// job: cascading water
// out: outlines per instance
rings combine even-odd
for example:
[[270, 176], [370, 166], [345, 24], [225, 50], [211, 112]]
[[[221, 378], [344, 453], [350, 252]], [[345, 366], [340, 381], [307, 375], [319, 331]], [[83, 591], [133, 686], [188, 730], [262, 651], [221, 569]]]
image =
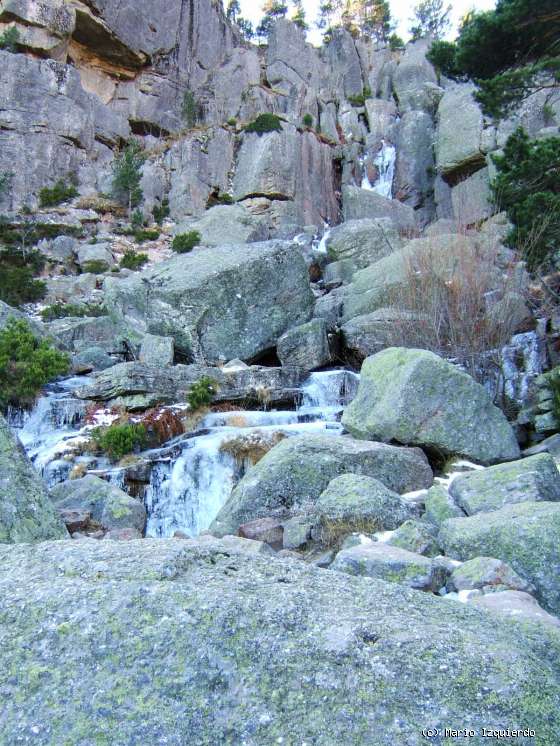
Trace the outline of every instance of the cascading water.
[[375, 183], [372, 185], [365, 169], [361, 185], [361, 188], [373, 191], [386, 198], [392, 199], [392, 187], [394, 178], [396, 159], [396, 147], [383, 140], [381, 149], [374, 160], [374, 164], [378, 173], [378, 177]]
[[189, 535], [196, 535], [208, 527], [245, 471], [245, 465], [234, 455], [236, 450], [244, 453], [244, 445], [250, 449], [252, 442], [273, 444], [281, 438], [311, 432], [339, 434], [342, 430], [339, 420], [343, 407], [355, 394], [359, 377], [349, 371], [339, 370], [312, 374], [302, 389], [302, 403], [296, 411], [246, 411], [209, 414], [199, 426], [206, 434], [184, 440], [180, 446], [180, 455], [175, 458], [165, 455], [156, 461], [145, 497], [148, 516], [147, 535], [154, 537], [172, 536], [175, 531], [181, 531]]
[[[297, 409], [289, 411], [251, 411], [215, 412], [208, 414], [199, 425], [197, 433], [178, 437], [159, 448], [142, 453], [141, 458], [151, 467], [149, 484], [145, 487], [144, 498], [148, 514], [147, 537], [170, 537], [178, 530], [194, 537], [209, 526], [251, 463], [251, 454], [265, 452], [283, 438], [306, 433], [338, 434], [342, 432], [340, 418], [343, 408], [355, 395], [360, 376], [345, 370], [312, 373], [301, 389], [301, 402]], [[88, 379], [74, 378], [50, 386], [30, 414], [12, 413], [11, 422], [34, 463], [49, 487], [67, 479], [73, 467], [83, 463], [83, 470], [101, 474], [113, 484], [126, 490], [125, 469], [111, 466], [107, 459], [81, 453], [81, 446], [88, 441], [92, 427], [110, 424], [118, 416], [105, 410], [98, 410], [86, 419], [89, 402], [84, 402], [72, 396], [75, 389], [88, 383]]]
[[328, 252], [327, 245], [327, 241], [331, 234], [331, 229], [326, 225], [325, 231], [321, 239], [314, 242], [314, 249], [320, 254], [327, 254]]
[[10, 422], [35, 466], [42, 475], [49, 487], [67, 478], [72, 465], [61, 457], [70, 441], [79, 437], [81, 425], [86, 415], [87, 403], [73, 397], [74, 390], [90, 382], [88, 378], [71, 378], [51, 385], [45, 391], [45, 395], [38, 399], [36, 406], [30, 413], [11, 413]]

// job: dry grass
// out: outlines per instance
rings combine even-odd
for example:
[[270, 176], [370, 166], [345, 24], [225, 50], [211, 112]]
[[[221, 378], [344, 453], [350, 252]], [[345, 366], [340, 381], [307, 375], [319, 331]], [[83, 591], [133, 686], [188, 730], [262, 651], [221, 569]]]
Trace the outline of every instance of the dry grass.
[[327, 548], [338, 548], [346, 537], [353, 533], [357, 533], [370, 535], [383, 529], [376, 519], [367, 519], [363, 517], [346, 517], [338, 518], [321, 516], [312, 530], [312, 537], [313, 541]]
[[250, 435], [236, 437], [224, 442], [220, 447], [221, 452], [229, 454], [240, 464], [256, 465], [269, 451], [286, 437], [284, 433], [278, 432], [267, 435], [257, 432]]
[[464, 366], [474, 377], [479, 377], [480, 364], [493, 350], [498, 352], [511, 339], [519, 322], [519, 316], [513, 312], [515, 302], [519, 303], [527, 292], [519, 278], [518, 264], [513, 258], [503, 267], [504, 249], [496, 242], [493, 247], [490, 241], [468, 242], [457, 241], [445, 255], [433, 250], [429, 242], [426, 247], [407, 258], [405, 272], [406, 281], [390, 296], [389, 305], [403, 312], [392, 330], [392, 344], [431, 350], [446, 358], [455, 360]]

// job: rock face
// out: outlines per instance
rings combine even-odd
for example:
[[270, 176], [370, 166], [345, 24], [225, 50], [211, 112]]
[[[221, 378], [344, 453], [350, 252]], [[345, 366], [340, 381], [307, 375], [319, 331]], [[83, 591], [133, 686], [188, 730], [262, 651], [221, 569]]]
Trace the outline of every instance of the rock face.
[[90, 512], [92, 520], [100, 525], [103, 529], [111, 531], [126, 528], [135, 529], [141, 533], [144, 529], [146, 521], [146, 511], [142, 503], [116, 487], [93, 475], [89, 474], [82, 478], [64, 482], [55, 486], [51, 491], [52, 499], [58, 511], [75, 510], [86, 510]]
[[343, 474], [331, 481], [326, 489], [318, 498], [312, 509], [312, 513], [317, 516], [322, 524], [337, 524], [348, 527], [346, 533], [356, 530], [368, 531], [370, 533], [377, 531], [394, 530], [415, 514], [414, 508], [397, 494], [386, 487], [378, 480], [367, 476], [355, 474]]
[[337, 555], [330, 569], [351, 574], [375, 578], [392, 583], [396, 583], [420, 590], [428, 590], [436, 593], [445, 583], [446, 572], [443, 568], [424, 556], [380, 542], [372, 542], [342, 550]]
[[312, 506], [333, 478], [345, 473], [350, 473], [374, 477], [392, 491], [402, 493], [431, 485], [433, 476], [424, 454], [420, 450], [397, 448], [378, 443], [364, 443], [340, 436], [306, 435], [287, 439], [275, 446], [239, 483], [209, 529], [217, 535], [235, 533], [240, 525], [249, 521], [275, 513], [285, 514], [296, 506]]
[[57, 514], [39, 477], [33, 468], [17, 438], [13, 435], [4, 419], [0, 414], [0, 543], [37, 542], [69, 538], [63, 523]]
[[357, 396], [345, 411], [342, 421], [347, 430], [356, 438], [423, 446], [447, 454], [458, 454], [486, 464], [519, 457], [519, 448], [512, 429], [502, 412], [495, 407], [485, 389], [470, 377], [431, 352], [398, 348], [390, 348], [366, 360], [362, 367], [360, 384]]
[[288, 328], [307, 321], [311, 316], [313, 300], [304, 259], [294, 246], [284, 242], [269, 242], [195, 250], [192, 254], [177, 257], [135, 275], [123, 281], [107, 280], [106, 303], [117, 320], [129, 328], [131, 333], [145, 332], [174, 338], [176, 349], [196, 361], [212, 363], [236, 358], [249, 359], [275, 346], [277, 340]]
[[460, 560], [466, 560], [482, 556], [491, 556], [508, 563], [514, 571], [533, 584], [537, 590], [537, 597], [546, 609], [556, 614], [560, 613], [560, 584], [557, 569], [559, 561], [560, 517], [560, 504], [547, 502], [527, 502], [507, 506], [499, 510], [486, 513], [479, 513], [471, 517], [450, 519], [443, 523], [439, 536], [439, 541], [446, 554]]
[[519, 621], [545, 624], [556, 629], [560, 629], [560, 619], [543, 610], [532, 596], [522, 591], [509, 590], [476, 597], [470, 602], [476, 607], [485, 609], [502, 616]]
[[[147, 540], [135, 542], [79, 542], [0, 548], [0, 633], [2, 637], [0, 683], [4, 696], [2, 733], [7, 743], [16, 743], [22, 732], [32, 732], [35, 744], [87, 743], [92, 733], [114, 742], [116, 726], [120, 742], [221, 743], [239, 740], [258, 745], [277, 741], [321, 743], [326, 733], [339, 743], [421, 744], [419, 729], [468, 720], [469, 725], [501, 723], [511, 728], [535, 727], [541, 739], [553, 743], [560, 728], [560, 690], [557, 634], [543, 625], [527, 634], [519, 624], [498, 624], [492, 615], [380, 581], [306, 567], [304, 563], [251, 554], [221, 542], [187, 542], [175, 540]], [[99, 656], [100, 639], [105, 647]]]
[[365, 219], [361, 220], [350, 220], [332, 229], [326, 242], [329, 261], [350, 260], [353, 270], [361, 269], [396, 251], [402, 247], [402, 241], [391, 220], [387, 219]]
[[331, 358], [326, 323], [323, 319], [314, 319], [306, 324], [294, 328], [285, 333], [278, 341], [277, 352], [283, 366], [299, 368], [303, 371], [309, 371], [327, 365]]
[[397, 229], [406, 232], [416, 230], [416, 218], [412, 208], [396, 200], [386, 198], [372, 191], [353, 186], [344, 186], [343, 191], [343, 213], [345, 221], [368, 219], [390, 219]]
[[540, 454], [521, 460], [458, 476], [452, 482], [449, 489], [450, 494], [467, 515], [472, 515], [481, 511], [496, 511], [507, 504], [531, 501], [560, 501], [560, 475], [553, 457], [549, 454]]
[[530, 583], [520, 576], [505, 562], [489, 557], [477, 557], [464, 563], [453, 571], [447, 585], [450, 591], [457, 591], [475, 589], [494, 591], [506, 589], [531, 593], [536, 590]]
[[480, 107], [472, 97], [475, 90], [474, 85], [458, 85], [446, 89], [445, 93], [439, 104], [438, 115], [438, 124], [436, 144], [436, 160], [437, 168], [444, 174], [448, 174], [459, 168], [469, 166], [480, 166], [480, 162], [484, 163], [484, 157], [481, 151], [481, 142], [483, 126], [483, 117]]

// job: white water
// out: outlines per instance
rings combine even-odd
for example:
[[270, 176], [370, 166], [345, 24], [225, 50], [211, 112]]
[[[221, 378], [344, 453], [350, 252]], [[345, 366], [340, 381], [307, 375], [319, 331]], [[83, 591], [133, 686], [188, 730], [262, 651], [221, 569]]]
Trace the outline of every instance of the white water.
[[194, 536], [209, 526], [248, 466], [223, 447], [233, 441], [238, 445], [275, 441], [278, 436], [289, 437], [306, 433], [340, 434], [343, 428], [338, 421], [343, 407], [355, 394], [359, 377], [347, 371], [312, 373], [302, 390], [302, 403], [296, 411], [246, 411], [209, 414], [199, 426], [208, 433], [180, 442], [180, 456], [175, 458], [165, 457], [156, 462], [145, 498], [149, 516], [146, 534], [152, 537], [169, 537], [177, 530]]
[[[297, 409], [290, 411], [246, 411], [209, 413], [200, 424], [198, 434], [181, 436], [159, 448], [142, 454], [142, 458], [153, 463], [150, 479], [144, 497], [148, 513], [147, 536], [168, 537], [179, 531], [195, 536], [209, 526], [250, 464], [246, 457], [252, 447], [268, 449], [281, 438], [307, 433], [337, 434], [343, 431], [339, 421], [344, 405], [354, 398], [360, 377], [344, 369], [311, 374], [301, 389], [301, 402]], [[49, 387], [30, 414], [12, 413], [11, 424], [17, 432], [28, 453], [49, 487], [66, 480], [75, 466], [79, 465], [91, 472], [99, 473], [120, 488], [125, 488], [125, 470], [111, 466], [106, 459], [81, 452], [93, 427], [110, 424], [116, 416], [101, 408], [85, 422], [88, 404], [72, 396], [75, 389], [88, 383], [88, 378], [74, 378]]]
[[320, 240], [315, 241], [313, 247], [317, 253], [326, 255], [328, 253], [327, 244], [328, 239], [331, 234], [331, 229], [326, 224], [325, 231], [323, 235]]
[[383, 140], [381, 149], [374, 160], [374, 164], [378, 172], [378, 177], [375, 183], [372, 185], [365, 169], [361, 185], [362, 189], [373, 191], [382, 196], [391, 199], [392, 197], [392, 189], [394, 177], [396, 160], [396, 147]]

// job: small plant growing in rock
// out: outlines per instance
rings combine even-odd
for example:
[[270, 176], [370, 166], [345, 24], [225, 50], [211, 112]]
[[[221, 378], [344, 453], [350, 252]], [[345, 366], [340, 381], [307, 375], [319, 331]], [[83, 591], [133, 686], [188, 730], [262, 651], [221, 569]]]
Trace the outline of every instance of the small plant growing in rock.
[[143, 165], [146, 159], [146, 155], [141, 146], [136, 140], [130, 140], [125, 149], [117, 155], [113, 164], [113, 172], [112, 195], [119, 203], [128, 208], [129, 216], [132, 216], [132, 210], [141, 202], [143, 195], [140, 185], [142, 174]]
[[57, 303], [49, 306], [41, 311], [41, 317], [43, 321], [47, 322], [63, 318], [73, 317], [77, 318], [82, 317], [99, 317], [107, 314], [106, 308], [100, 306], [96, 306], [68, 304]]
[[200, 244], [201, 236], [198, 231], [193, 230], [183, 234], [179, 234], [174, 237], [172, 244], [173, 251], [181, 254], [190, 252], [196, 246]]
[[137, 243], [142, 243], [146, 241], [153, 241], [158, 239], [160, 234], [159, 230], [139, 229], [134, 232], [134, 237]]
[[255, 120], [247, 125], [244, 129], [246, 133], [256, 133], [260, 135], [266, 133], [275, 131], [280, 132], [282, 131], [282, 121], [280, 117], [271, 113], [262, 113]]
[[184, 121], [189, 129], [193, 128], [197, 123], [199, 115], [197, 103], [194, 95], [192, 91], [188, 90], [184, 94], [182, 103], [181, 112]]
[[313, 118], [311, 114], [308, 113], [304, 115], [302, 122], [304, 127], [311, 129], [313, 126], [313, 122], [314, 122]]
[[144, 226], [144, 216], [141, 210], [138, 209], [133, 212], [131, 219], [131, 225], [134, 230], [142, 229]]
[[18, 46], [21, 40], [19, 30], [14, 26], [5, 30], [0, 36], [0, 49], [15, 53], [17, 52]]
[[142, 423], [128, 423], [126, 424], [116, 424], [105, 429], [99, 428], [92, 432], [92, 436], [96, 447], [105, 453], [111, 460], [116, 461], [133, 452], [140, 450], [145, 446], [147, 437], [146, 428]]
[[13, 176], [13, 172], [4, 171], [6, 172], [0, 172], [0, 201], [4, 196], [10, 187]]
[[155, 205], [152, 212], [155, 222], [160, 226], [166, 218], [170, 215], [169, 198], [164, 198], [160, 205]]
[[23, 248], [8, 248], [0, 253], [0, 299], [9, 305], [17, 307], [25, 303], [41, 300], [46, 295], [46, 285], [43, 281], [35, 279], [34, 275], [44, 267], [44, 258], [38, 251], [28, 251]]
[[82, 266], [82, 270], [84, 273], [97, 274], [103, 274], [109, 270], [109, 265], [105, 261], [101, 260], [92, 260], [85, 262]]
[[30, 407], [43, 386], [55, 378], [66, 373], [69, 367], [69, 357], [53, 348], [49, 341], [36, 339], [27, 321], [10, 318], [5, 327], [0, 333], [0, 406], [5, 409], [8, 405]]
[[52, 188], [46, 187], [41, 189], [39, 193], [39, 203], [41, 208], [57, 206], [78, 196], [78, 190], [74, 184], [66, 184], [63, 180], [59, 180]]
[[236, 127], [237, 125], [237, 120], [235, 117], [231, 117], [233, 118], [228, 119], [227, 124], [232, 127]]
[[120, 267], [124, 269], [137, 270], [141, 269], [149, 260], [148, 254], [142, 253], [137, 253], [132, 250], [127, 250], [121, 260]]
[[216, 392], [217, 385], [215, 381], [209, 377], [205, 376], [192, 385], [187, 398], [188, 403], [192, 410], [197, 410], [203, 407], [209, 406], [211, 404], [213, 396]]

